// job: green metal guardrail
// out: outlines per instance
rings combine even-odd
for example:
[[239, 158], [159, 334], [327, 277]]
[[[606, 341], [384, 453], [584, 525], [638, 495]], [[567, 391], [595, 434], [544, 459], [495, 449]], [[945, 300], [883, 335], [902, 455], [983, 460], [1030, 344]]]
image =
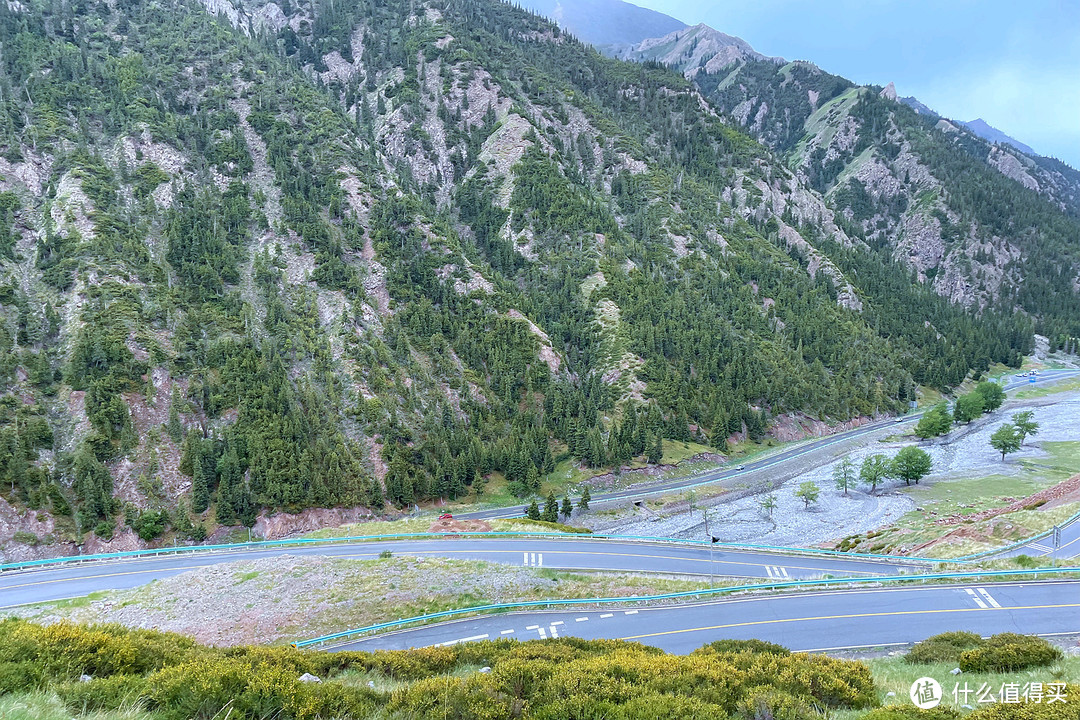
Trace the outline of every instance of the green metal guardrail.
[[750, 590], [775, 590], [779, 589], [836, 585], [860, 585], [881, 583], [920, 582], [928, 580], [1021, 576], [1044, 574], [1080, 573], [1080, 568], [1040, 568], [1042, 569], [929, 574], [901, 576], [887, 576], [868, 578], [836, 578], [817, 580], [808, 580], [746, 585], [645, 596], [548, 600], [490, 604], [450, 610], [381, 623], [292, 643], [292, 647], [303, 648], [349, 638], [354, 636], [470, 613], [486, 613], [498, 611], [529, 608], [605, 604], [625, 604], [683, 598], [715, 596]]
[[[382, 542], [407, 539], [434, 539], [464, 537], [477, 538], [525, 538], [628, 541], [708, 547], [711, 543], [706, 540], [691, 540], [646, 536], [580, 533], [508, 532], [401, 533], [369, 536], [348, 536], [332, 538], [300, 538], [232, 544], [180, 546], [102, 554], [69, 556], [28, 561], [0, 565], [0, 572], [44, 567], [50, 565], [139, 558], [173, 554], [185, 554], [258, 550], [295, 546], [347, 544], [366, 542]], [[741, 543], [714, 543], [711, 547], [789, 554], [804, 554], [853, 559], [861, 559], [922, 564], [941, 562], [935, 559], [865, 553], [856, 553], [814, 548], [799, 548]]]

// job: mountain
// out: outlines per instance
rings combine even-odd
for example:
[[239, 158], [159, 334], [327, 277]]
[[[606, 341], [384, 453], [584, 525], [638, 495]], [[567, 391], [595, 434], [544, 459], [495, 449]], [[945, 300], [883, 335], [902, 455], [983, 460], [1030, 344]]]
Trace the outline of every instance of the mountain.
[[1035, 320], [1040, 332], [1052, 338], [1056, 346], [1072, 345], [1079, 332], [1080, 251], [1073, 239], [1080, 235], [1080, 188], [1075, 171], [1056, 161], [1031, 157], [1008, 146], [988, 142], [970, 129], [942, 118], [915, 101], [898, 99], [894, 87], [862, 87], [804, 61], [785, 63], [757, 57], [740, 45], [737, 51], [722, 47], [715, 53], [671, 54], [667, 59], [729, 118], [776, 152], [783, 163], [825, 199], [851, 238], [890, 255], [945, 298], [978, 311], [992, 307], [1005, 314], [1019, 310]]
[[650, 38], [612, 53], [622, 59], [636, 61], [653, 61], [682, 69], [689, 78], [701, 73], [712, 73], [738, 60], [749, 59], [764, 61], [783, 62], [782, 58], [769, 58], [754, 51], [752, 47], [742, 39], [724, 34], [704, 24], [678, 29], [661, 37]]
[[916, 113], [931, 117], [940, 117], [940, 115], [913, 96], [897, 98], [899, 101], [915, 110]]
[[685, 23], [662, 13], [618, 0], [570, 0], [564, 4], [561, 0], [523, 0], [520, 6], [554, 21], [562, 28], [572, 33], [580, 39], [595, 46], [617, 48], [638, 43], [645, 39], [677, 31], [686, 27]]
[[[563, 494], [569, 473], [662, 459], [665, 441], [709, 443], [724, 453], [730, 441], [762, 441], [781, 415], [846, 421], [904, 409], [919, 384], [945, 390], [995, 362], [1014, 364], [1032, 347], [1032, 319], [991, 305], [977, 316], [931, 292], [867, 219], [880, 214], [878, 196], [840, 203], [838, 173], [881, 140], [867, 129], [848, 140], [803, 142], [754, 101], [748, 128], [771, 142], [774, 127], [784, 139], [773, 151], [730, 124], [686, 77], [659, 65], [606, 58], [542, 18], [492, 0], [318, 3], [27, 0], [0, 4], [0, 43], [13, 50], [0, 58], [0, 348], [0, 537], [6, 556], [126, 548], [205, 535], [273, 511], [336, 507], [354, 520], [426, 500]], [[810, 66], [743, 58], [733, 69], [750, 92], [764, 92], [777, 72], [791, 79], [774, 97], [809, 96], [813, 128], [858, 111], [888, 134], [894, 106]], [[966, 243], [965, 227], [912, 161], [910, 175], [936, 220]], [[1072, 268], [1051, 244], [1026, 267]], [[1045, 208], [1036, 204], [1013, 222], [1042, 223]], [[1038, 277], [1008, 254], [1007, 276]], [[1030, 241], [1009, 231], [1008, 247], [1023, 251]]]
[[992, 143], [1006, 144], [1024, 153], [1031, 155], [1038, 155], [1035, 151], [1025, 144], [1011, 137], [986, 123], [983, 119], [979, 118], [975, 120], [962, 123], [965, 127], [980, 137]]

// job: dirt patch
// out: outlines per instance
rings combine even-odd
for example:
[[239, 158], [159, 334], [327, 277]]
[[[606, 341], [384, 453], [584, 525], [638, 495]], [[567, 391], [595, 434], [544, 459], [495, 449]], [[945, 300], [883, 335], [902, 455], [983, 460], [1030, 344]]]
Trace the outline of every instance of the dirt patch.
[[914, 554], [931, 547], [941, 544], [949, 544], [957, 541], [968, 540], [994, 545], [999, 543], [995, 536], [999, 523], [1011, 523], [1007, 528], [1014, 534], [1025, 536], [1031, 533], [1015, 523], [1006, 515], [1026, 510], [1049, 510], [1064, 504], [1080, 501], [1080, 473], [1063, 482], [1022, 499], [1014, 501], [1005, 507], [990, 509], [970, 515], [952, 515], [934, 520], [935, 525], [948, 526], [971, 522], [998, 519], [981, 528], [965, 524], [940, 537], [918, 545], [908, 550], [906, 554]]
[[297, 513], [260, 514], [252, 528], [253, 534], [264, 539], [279, 539], [298, 533], [315, 531], [327, 527], [334, 527], [374, 519], [375, 515], [371, 509], [359, 506], [350, 508], [309, 508]]
[[[796, 441], [814, 437], [821, 437], [854, 429], [880, 418], [874, 417], [862, 416], [834, 425], [797, 413], [790, 413], [777, 416], [768, 434], [782, 442]], [[766, 298], [763, 305], [767, 306], [771, 299]]]
[[[679, 465], [663, 464], [634, 469], [624, 469], [618, 474], [612, 472], [594, 476], [581, 482], [591, 488], [590, 492], [597, 490], [606, 491], [624, 489], [650, 483], [655, 478], [661, 477], [666, 473], [676, 470]], [[691, 464], [700, 462], [719, 463], [725, 462], [726, 458], [722, 455], [714, 453], [701, 453], [683, 460], [681, 464]]]
[[1063, 504], [1080, 500], [1080, 473], [1063, 482], [1022, 499], [1014, 501], [1003, 507], [985, 510], [971, 515], [954, 514], [934, 521], [935, 525], [954, 525], [970, 521], [978, 521], [990, 519], [1004, 514], [1033, 509], [1049, 509]]
[[433, 523], [429, 528], [429, 532], [434, 533], [459, 532], [491, 532], [493, 528], [490, 524], [482, 520], [459, 520], [450, 519], [446, 520], [439, 520]]

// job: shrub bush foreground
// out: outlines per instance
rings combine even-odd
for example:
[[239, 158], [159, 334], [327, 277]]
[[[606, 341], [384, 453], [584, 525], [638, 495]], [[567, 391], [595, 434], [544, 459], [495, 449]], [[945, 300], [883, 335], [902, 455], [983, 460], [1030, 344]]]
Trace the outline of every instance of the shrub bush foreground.
[[[392, 720], [492, 720], [511, 718], [546, 720], [781, 720], [819, 720], [841, 710], [846, 718], [861, 710], [871, 710], [867, 720], [905, 720], [909, 717], [944, 718], [950, 715], [908, 715], [903, 708], [881, 708], [871, 673], [864, 663], [786, 651], [782, 646], [756, 641], [717, 641], [686, 656], [671, 655], [651, 647], [619, 641], [567, 638], [527, 642], [503, 640], [403, 651], [329, 653], [282, 647], [209, 648], [175, 634], [113, 626], [41, 625], [13, 619], [0, 622], [0, 695], [40, 691], [55, 694], [75, 715], [141, 707], [154, 719], [304, 720], [322, 718], [365, 718]], [[982, 709], [968, 717], [998, 720], [1067, 717], [1059, 714], [986, 714]], [[357, 678], [382, 677], [389, 689], [358, 682]], [[1080, 712], [1080, 688], [1074, 688], [1069, 711]], [[1018, 646], [1015, 638], [980, 650]], [[301, 682], [305, 672], [317, 676], [322, 682]]]

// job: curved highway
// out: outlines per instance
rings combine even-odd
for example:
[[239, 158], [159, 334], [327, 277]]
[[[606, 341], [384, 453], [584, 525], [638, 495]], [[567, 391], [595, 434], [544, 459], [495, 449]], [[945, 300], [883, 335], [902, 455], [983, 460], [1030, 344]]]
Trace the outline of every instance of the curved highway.
[[[610, 492], [592, 495], [590, 501], [591, 506], [622, 500], [637, 499], [744, 477], [798, 458], [822, 449], [891, 427], [896, 427], [918, 421], [925, 411], [873, 422], [854, 429], [807, 442], [754, 461], [749, 461], [735, 469], [720, 468], [700, 475]], [[465, 519], [490, 519], [520, 517], [524, 514], [521, 506], [513, 506], [463, 513], [456, 516]], [[1035, 385], [1056, 382], [1080, 374], [1078, 370], [1044, 370], [1036, 378]], [[1029, 378], [1012, 375], [1003, 386], [1006, 392], [1031, 385]]]
[[505, 638], [524, 640], [571, 636], [588, 639], [619, 639], [644, 643], [674, 653], [687, 653], [717, 639], [762, 639], [799, 651], [824, 651], [915, 642], [941, 632], [965, 630], [987, 635], [1002, 632], [1046, 635], [1080, 633], [1080, 581], [1047, 581], [1022, 583], [998, 583], [952, 586], [891, 587], [755, 596], [684, 605], [630, 609], [619, 607], [513, 613], [473, 618], [380, 635], [335, 646], [333, 650], [398, 649]]
[[[1080, 580], [963, 586], [888, 587], [748, 597], [694, 604], [651, 608], [519, 613], [475, 618], [406, 630], [348, 643], [339, 647], [367, 649], [431, 645], [501, 637], [524, 639], [569, 635], [587, 638], [619, 638], [647, 643], [674, 652], [686, 652], [718, 638], [762, 638], [802, 651], [908, 642], [947, 630], [966, 629], [988, 635], [995, 632], [1050, 633], [1080, 632]], [[154, 580], [225, 561], [255, 560], [285, 555], [372, 558], [383, 552], [469, 559], [568, 570], [591, 570], [745, 578], [782, 581], [837, 576], [876, 576], [920, 572], [926, 564], [817, 555], [787, 555], [760, 551], [611, 539], [490, 537], [392, 541], [175, 554], [111, 561], [59, 565], [0, 574], [0, 608], [84, 596], [94, 592], [132, 588]], [[801, 445], [745, 465], [742, 470], [719, 470], [705, 475], [594, 496], [593, 503], [646, 496], [734, 478], [784, 463], [819, 449], [921, 417], [922, 413], [878, 422]], [[483, 511], [462, 517], [496, 517], [520, 514], [517, 507]], [[1080, 548], [1080, 522], [1063, 532], [1063, 543]], [[1076, 371], [1045, 371], [1037, 381], [1048, 382], [1080, 374]], [[1006, 389], [1030, 384], [1013, 378]]]
[[152, 556], [112, 561], [62, 564], [0, 574], [0, 608], [79, 597], [97, 592], [132, 588], [155, 580], [213, 564], [285, 556], [316, 556], [372, 560], [385, 550], [399, 555], [447, 557], [562, 570], [590, 570], [786, 580], [819, 578], [825, 576], [876, 576], [925, 571], [927, 565], [830, 556], [806, 556], [726, 549], [710, 549], [706, 546], [631, 541], [546, 538], [507, 539], [494, 537], [388, 541], [331, 545], [278, 547], [261, 549]]

